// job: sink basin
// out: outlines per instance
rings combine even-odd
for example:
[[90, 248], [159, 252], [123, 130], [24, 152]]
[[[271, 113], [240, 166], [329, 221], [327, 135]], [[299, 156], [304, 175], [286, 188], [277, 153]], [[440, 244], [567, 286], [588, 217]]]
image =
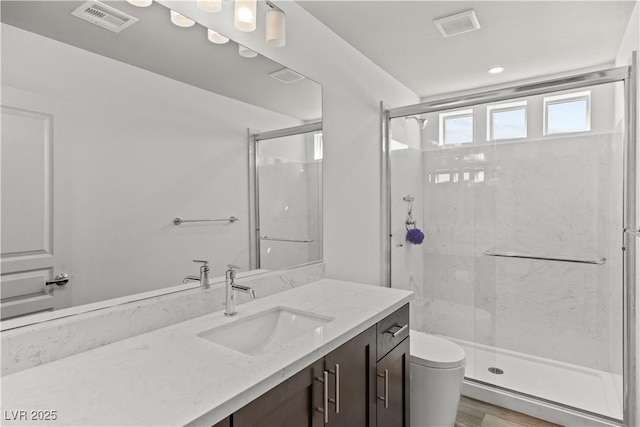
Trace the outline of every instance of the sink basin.
[[265, 353], [289, 342], [294, 339], [307, 334], [314, 336], [322, 334], [322, 326], [334, 319], [332, 318], [285, 307], [275, 307], [251, 316], [199, 333], [198, 337], [202, 338], [234, 350], [253, 356], [259, 353]]

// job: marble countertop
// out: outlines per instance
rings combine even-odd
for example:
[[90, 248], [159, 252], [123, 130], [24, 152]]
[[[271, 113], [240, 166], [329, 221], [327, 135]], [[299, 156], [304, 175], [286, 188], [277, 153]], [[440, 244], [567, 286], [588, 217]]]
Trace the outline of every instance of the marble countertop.
[[[206, 315], [13, 374], [2, 377], [2, 425], [127, 426], [212, 425], [224, 418], [398, 309], [410, 300], [412, 292], [341, 281], [325, 279], [313, 283], [240, 305], [236, 317], [226, 317], [222, 311]], [[324, 325], [322, 334], [303, 335], [278, 348], [260, 355], [250, 356], [213, 343], [196, 335], [203, 331], [238, 320], [277, 306], [288, 307], [335, 319]], [[55, 416], [43, 421], [33, 418], [47, 415], [46, 411], [55, 411]]]

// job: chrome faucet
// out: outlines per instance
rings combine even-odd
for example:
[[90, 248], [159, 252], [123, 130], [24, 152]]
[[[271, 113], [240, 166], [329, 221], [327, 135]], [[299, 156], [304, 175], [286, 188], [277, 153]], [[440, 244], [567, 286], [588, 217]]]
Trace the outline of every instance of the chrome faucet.
[[255, 291], [251, 288], [246, 286], [235, 284], [236, 274], [235, 270], [241, 267], [231, 264], [227, 264], [228, 269], [225, 276], [225, 316], [232, 316], [237, 313], [235, 309], [236, 301], [236, 291], [239, 291], [248, 293], [251, 299], [255, 299]]
[[210, 268], [208, 264], [208, 261], [204, 260], [193, 260], [193, 262], [198, 263], [203, 263], [200, 267], [200, 277], [196, 276], [188, 275], [183, 279], [183, 283], [191, 282], [192, 281], [198, 281], [203, 288], [208, 289], [209, 287], [209, 276]]

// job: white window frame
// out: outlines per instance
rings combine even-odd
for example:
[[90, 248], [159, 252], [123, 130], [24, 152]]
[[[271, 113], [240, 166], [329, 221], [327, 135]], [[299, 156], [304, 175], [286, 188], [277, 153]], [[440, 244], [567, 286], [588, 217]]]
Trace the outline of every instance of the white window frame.
[[[528, 117], [527, 100], [523, 101], [520, 101], [509, 103], [487, 106], [487, 141], [500, 140], [508, 140], [523, 139], [527, 138], [528, 132]], [[494, 139], [494, 123], [493, 114], [496, 112], [503, 112], [514, 111], [517, 110], [524, 110], [525, 115], [524, 122], [524, 136], [511, 138], [500, 138]]]
[[[591, 91], [585, 91], [581, 92], [577, 92], [559, 95], [544, 97], [543, 103], [544, 113], [544, 125], [543, 130], [545, 136], [549, 135], [553, 135], [588, 132], [591, 131]], [[587, 105], [586, 112], [586, 126], [585, 130], [561, 132], [549, 132], [548, 125], [548, 107], [551, 105], [559, 104], [577, 101], [580, 101], [585, 100]]]
[[[439, 113], [439, 146], [451, 145], [468, 144], [472, 144], [475, 140], [475, 126], [474, 113], [473, 109], [463, 109], [465, 110], [460, 110], [443, 113]], [[460, 143], [454, 144], [445, 144], [445, 139], [446, 135], [445, 128], [445, 124], [448, 119], [467, 117], [467, 116], [471, 117], [472, 121], [472, 137], [471, 141], [467, 142]]]

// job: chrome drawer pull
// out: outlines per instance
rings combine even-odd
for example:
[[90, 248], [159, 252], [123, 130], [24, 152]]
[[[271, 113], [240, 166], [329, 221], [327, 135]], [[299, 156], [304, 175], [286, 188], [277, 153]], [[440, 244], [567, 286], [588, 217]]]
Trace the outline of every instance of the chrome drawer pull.
[[[406, 330], [409, 326], [410, 325], [406, 324], [403, 326], [401, 326], [397, 324], [396, 324], [392, 326], [386, 331], [383, 333], [388, 333], [392, 335], [394, 338], [399, 335]], [[390, 331], [394, 328], [399, 328], [394, 332]]]
[[378, 377], [384, 378], [384, 396], [377, 396], [379, 400], [385, 401], [384, 402], [384, 406], [386, 410], [388, 407], [388, 403], [389, 397], [388, 399], [389, 391], [389, 372], [386, 368], [383, 374], [378, 374]]
[[324, 370], [323, 373], [323, 377], [316, 377], [315, 380], [323, 383], [323, 408], [315, 408], [316, 410], [324, 415], [324, 424], [328, 424], [328, 413], [329, 415], [328, 406], [329, 401], [328, 396], [328, 371]]

